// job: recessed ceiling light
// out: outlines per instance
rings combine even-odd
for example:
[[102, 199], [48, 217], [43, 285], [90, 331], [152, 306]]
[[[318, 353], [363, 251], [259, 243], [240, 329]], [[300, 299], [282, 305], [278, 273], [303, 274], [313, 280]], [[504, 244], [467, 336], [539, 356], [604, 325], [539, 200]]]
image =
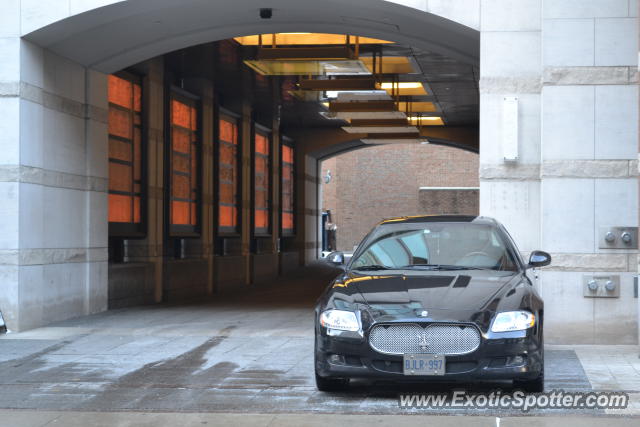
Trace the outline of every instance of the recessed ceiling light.
[[384, 91], [368, 90], [344, 90], [340, 91], [326, 91], [326, 97], [329, 98], [338, 98], [340, 94], [358, 94], [375, 95], [386, 94], [386, 92]]
[[411, 116], [407, 118], [410, 120], [416, 120], [433, 121], [437, 121], [442, 119], [438, 116]]
[[421, 82], [395, 82], [397, 83], [389, 82], [384, 82], [380, 84], [382, 90], [383, 89], [392, 89], [396, 88], [403, 89], [414, 89], [423, 87], [423, 86]]

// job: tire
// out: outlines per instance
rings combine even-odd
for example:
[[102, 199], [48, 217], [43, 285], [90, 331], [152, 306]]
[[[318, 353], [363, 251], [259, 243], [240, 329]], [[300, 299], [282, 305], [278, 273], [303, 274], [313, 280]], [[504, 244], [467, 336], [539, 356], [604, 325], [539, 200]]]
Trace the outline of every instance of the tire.
[[327, 392], [338, 391], [343, 391], [347, 389], [349, 384], [349, 378], [330, 378], [320, 377], [316, 372], [315, 376], [316, 386], [319, 391]]
[[514, 380], [513, 384], [515, 389], [521, 389], [527, 392], [532, 393], [540, 393], [544, 391], [544, 373], [541, 373], [536, 379], [527, 381], [522, 381]]
[[543, 363], [542, 366], [542, 370], [538, 377], [532, 380], [524, 381], [514, 380], [513, 383], [515, 389], [521, 389], [527, 392], [532, 393], [540, 393], [544, 391], [544, 341], [542, 338], [541, 342], [542, 350], [542, 359]]

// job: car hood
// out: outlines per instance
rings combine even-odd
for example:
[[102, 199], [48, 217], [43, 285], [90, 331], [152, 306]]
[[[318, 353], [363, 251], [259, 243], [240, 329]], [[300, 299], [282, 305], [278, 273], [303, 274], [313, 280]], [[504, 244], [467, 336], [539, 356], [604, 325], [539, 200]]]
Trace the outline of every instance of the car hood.
[[512, 289], [519, 283], [520, 274], [510, 272], [465, 270], [452, 272], [434, 271], [409, 272], [405, 274], [390, 274], [362, 275], [351, 272], [346, 274], [342, 283], [351, 289], [351, 301], [360, 303], [365, 323], [405, 321], [418, 318], [426, 320], [474, 322], [480, 324], [487, 324], [500, 305], [504, 305], [504, 300], [517, 293]]

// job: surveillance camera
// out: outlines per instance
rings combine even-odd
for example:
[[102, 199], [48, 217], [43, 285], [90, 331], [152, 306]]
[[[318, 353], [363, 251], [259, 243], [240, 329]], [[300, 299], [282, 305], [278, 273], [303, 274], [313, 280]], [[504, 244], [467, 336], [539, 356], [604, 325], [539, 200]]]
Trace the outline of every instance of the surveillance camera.
[[260, 18], [265, 19], [270, 19], [272, 16], [272, 8], [261, 8], [260, 11]]

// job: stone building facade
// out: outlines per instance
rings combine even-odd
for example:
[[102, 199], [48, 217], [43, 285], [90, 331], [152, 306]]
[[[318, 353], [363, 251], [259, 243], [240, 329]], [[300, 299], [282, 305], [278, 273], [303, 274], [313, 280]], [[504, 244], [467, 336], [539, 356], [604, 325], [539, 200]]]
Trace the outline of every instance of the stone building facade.
[[[10, 328], [18, 330], [44, 325], [60, 319], [103, 311], [108, 307], [110, 277], [116, 274], [109, 264], [107, 131], [107, 75], [180, 49], [249, 34], [302, 31], [348, 33], [393, 40], [465, 62], [476, 78], [461, 83], [479, 97], [479, 125], [465, 133], [479, 150], [480, 214], [495, 217], [506, 225], [524, 253], [541, 248], [551, 253], [553, 265], [539, 271], [536, 286], [546, 302], [544, 315], [546, 342], [634, 344], [638, 342], [638, 299], [634, 297], [634, 280], [638, 274], [638, 247], [613, 248], [601, 242], [602, 233], [613, 227], [638, 227], [638, 2], [634, 0], [395, 0], [311, 1], [273, 0], [274, 20], [260, 19], [261, 0], [231, 2], [120, 0], [7, 0], [0, 18], [0, 287], [0, 308]], [[309, 263], [319, 255], [318, 158], [318, 151], [337, 142], [318, 133], [297, 136], [305, 148], [298, 156], [298, 235], [292, 251], [301, 263]], [[260, 254], [246, 235], [237, 249], [238, 259], [217, 259], [216, 244], [200, 253], [198, 279], [210, 293], [220, 272], [240, 275], [229, 282], [244, 286], [264, 274], [276, 274], [281, 257], [275, 235]], [[146, 251], [157, 302], [164, 283], [180, 277], [178, 270], [189, 266], [181, 260], [164, 261], [166, 246], [162, 234], [162, 209], [157, 207], [156, 234], [150, 236]], [[597, 277], [618, 280], [618, 296], [588, 295], [583, 284]], [[428, 129], [424, 135], [459, 142], [460, 131], [444, 125], [440, 130]], [[160, 203], [162, 177], [158, 174], [149, 179], [151, 204]], [[163, 82], [147, 79], [146, 84], [159, 85]], [[446, 61], [439, 71], [448, 75]], [[242, 209], [251, 211], [247, 197]], [[152, 146], [161, 147], [160, 137]]]

